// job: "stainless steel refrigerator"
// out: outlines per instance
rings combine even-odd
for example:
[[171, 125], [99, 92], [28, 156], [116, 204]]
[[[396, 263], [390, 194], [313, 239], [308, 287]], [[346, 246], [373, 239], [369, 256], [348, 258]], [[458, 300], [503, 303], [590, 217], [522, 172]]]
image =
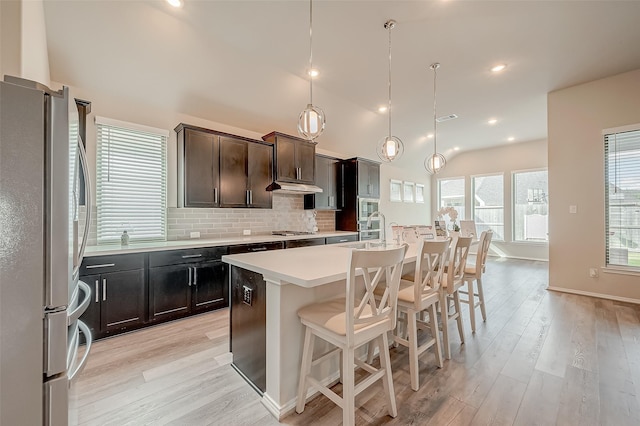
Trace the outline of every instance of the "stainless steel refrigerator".
[[[68, 87], [55, 91], [35, 82], [7, 76], [0, 85], [0, 425], [68, 425], [68, 392], [71, 381], [82, 370], [91, 346], [91, 338], [88, 328], [78, 319], [90, 301], [91, 288], [77, 279], [90, 219], [86, 221], [83, 231], [78, 232], [78, 178], [83, 169], [87, 179], [85, 150], [78, 140], [78, 117], [75, 102], [70, 97]], [[84, 333], [87, 344], [79, 354], [79, 332]], [[88, 196], [86, 206], [92, 206]]]

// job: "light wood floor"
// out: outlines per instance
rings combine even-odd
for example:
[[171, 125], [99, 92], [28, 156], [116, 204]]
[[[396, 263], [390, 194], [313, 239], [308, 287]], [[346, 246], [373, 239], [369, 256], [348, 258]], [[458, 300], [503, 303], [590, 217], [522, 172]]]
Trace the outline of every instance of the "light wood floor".
[[[521, 425], [640, 425], [640, 306], [547, 291], [547, 263], [541, 262], [491, 259], [484, 279], [488, 317], [487, 323], [480, 322], [475, 336], [470, 333], [467, 310], [463, 311], [467, 343], [460, 345], [455, 328], [451, 327], [453, 358], [438, 370], [431, 352], [421, 355], [420, 390], [414, 393], [410, 387], [407, 349], [391, 349], [399, 415], [394, 419], [387, 417], [379, 386], [365, 391], [357, 400], [357, 424], [436, 425], [516, 424]], [[229, 365], [228, 340], [228, 310], [223, 310], [97, 342], [94, 346], [87, 367], [72, 390], [72, 416], [74, 424], [91, 425], [272, 425], [277, 423], [260, 403], [260, 398]], [[341, 422], [341, 411], [323, 395], [310, 401], [302, 415], [292, 414], [281, 423], [293, 425], [335, 425]]]

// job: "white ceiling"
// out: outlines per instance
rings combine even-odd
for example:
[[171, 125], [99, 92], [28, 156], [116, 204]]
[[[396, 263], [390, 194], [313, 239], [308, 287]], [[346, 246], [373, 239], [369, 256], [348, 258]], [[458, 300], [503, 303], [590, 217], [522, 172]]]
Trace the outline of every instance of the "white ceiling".
[[[387, 116], [376, 111], [387, 99], [387, 32], [382, 25], [391, 17], [398, 22], [393, 32], [393, 133], [404, 141], [406, 151], [398, 166], [417, 168], [434, 146], [425, 136], [432, 131], [433, 74], [427, 67], [434, 61], [442, 64], [438, 74], [438, 116], [454, 113], [461, 118], [438, 125], [438, 148], [450, 157], [454, 147], [467, 150], [504, 144], [511, 135], [519, 142], [546, 138], [546, 94], [550, 91], [640, 68], [640, 1], [357, 1], [314, 1], [314, 65], [321, 73], [314, 83], [314, 104], [326, 110], [328, 128], [318, 140], [320, 148], [340, 153], [375, 158], [375, 145], [387, 133]], [[297, 117], [308, 101], [308, 1], [186, 1], [182, 9], [173, 9], [163, 1], [44, 1], [51, 75], [54, 81], [110, 94], [265, 134], [273, 130], [296, 134]], [[495, 76], [488, 69], [501, 61], [508, 64], [507, 70]], [[486, 123], [492, 116], [500, 120], [492, 127]]]

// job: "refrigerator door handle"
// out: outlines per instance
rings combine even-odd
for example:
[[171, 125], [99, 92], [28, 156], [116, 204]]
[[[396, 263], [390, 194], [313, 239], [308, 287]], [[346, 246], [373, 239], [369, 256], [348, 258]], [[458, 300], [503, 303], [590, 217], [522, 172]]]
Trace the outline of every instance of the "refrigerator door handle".
[[[84, 334], [86, 343], [85, 351], [79, 363], [74, 362], [70, 369], [69, 368], [68, 378], [70, 382], [74, 380], [77, 376], [84, 368], [86, 364], [87, 359], [91, 349], [92, 343], [92, 336], [90, 330], [87, 325], [80, 320], [77, 322], [80, 333], [81, 332]], [[77, 346], [75, 350], [77, 352]]]
[[70, 325], [74, 322], [79, 319], [81, 315], [85, 312], [90, 303], [91, 297], [91, 289], [87, 284], [82, 281], [78, 281], [78, 287], [83, 291], [84, 295], [82, 302], [78, 303], [77, 307], [72, 311], [68, 315], [67, 323]]
[[[88, 237], [92, 216], [92, 202], [91, 181], [88, 166], [87, 158], [85, 149], [79, 136], [78, 138], [78, 151], [85, 181], [85, 193], [86, 215], [82, 240], [78, 253], [78, 257], [75, 261], [73, 268], [73, 277], [77, 276], [83, 259], [87, 243]], [[78, 244], [74, 241], [74, 246]]]

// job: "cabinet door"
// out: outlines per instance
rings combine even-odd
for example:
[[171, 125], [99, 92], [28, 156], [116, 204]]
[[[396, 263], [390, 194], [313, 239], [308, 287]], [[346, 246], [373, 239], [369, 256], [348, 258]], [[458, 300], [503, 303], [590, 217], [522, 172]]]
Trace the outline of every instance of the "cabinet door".
[[370, 183], [369, 178], [369, 169], [368, 164], [360, 161], [358, 161], [357, 166], [358, 196], [363, 197], [370, 197], [371, 193]]
[[221, 207], [245, 207], [248, 203], [248, 143], [247, 141], [226, 137], [220, 137], [220, 182], [221, 186], [220, 203]]
[[380, 198], [380, 166], [377, 164], [370, 164], [368, 167], [368, 171], [370, 190], [370, 194], [371, 198]]
[[192, 307], [194, 312], [204, 311], [228, 306], [228, 296], [227, 271], [226, 264], [220, 261], [212, 261], [214, 262], [203, 263], [193, 267], [194, 271], [192, 290]]
[[250, 193], [250, 206], [261, 208], [272, 208], [272, 192], [266, 191], [266, 187], [272, 183], [273, 179], [273, 147], [269, 145], [248, 142], [248, 181]]
[[191, 266], [187, 265], [175, 265], [173, 266], [168, 266], [149, 268], [149, 308], [151, 321], [160, 321], [165, 319], [183, 316], [188, 314], [191, 309], [191, 279], [193, 279], [193, 271]]
[[99, 337], [101, 333], [100, 309], [101, 291], [101, 286], [100, 275], [88, 275], [84, 276], [80, 276], [80, 280], [87, 284], [91, 289], [91, 300], [86, 310], [80, 318], [89, 328], [94, 339]]
[[330, 208], [329, 199], [330, 195], [330, 165], [332, 160], [328, 158], [320, 156], [316, 156], [316, 185], [323, 189], [323, 193], [318, 193], [313, 195], [315, 198], [315, 209], [326, 209]]
[[298, 181], [305, 183], [314, 184], [315, 182], [315, 144], [308, 142], [298, 141], [296, 148], [296, 164], [299, 169], [299, 177]]
[[297, 175], [296, 154], [296, 146], [299, 142], [285, 137], [277, 136], [275, 147], [276, 165], [276, 180], [281, 181], [294, 182], [298, 181]]
[[109, 273], [102, 274], [100, 277], [101, 281], [101, 310], [100, 314], [102, 332], [108, 332], [113, 330], [138, 326], [144, 322], [145, 304], [145, 294], [144, 269], [135, 270]]
[[218, 172], [219, 158], [218, 137], [212, 134], [191, 129], [185, 129], [185, 143], [184, 147], [185, 151], [184, 155], [185, 161], [184, 169], [185, 179], [185, 207], [215, 207], [219, 206], [218, 200], [219, 182]]

